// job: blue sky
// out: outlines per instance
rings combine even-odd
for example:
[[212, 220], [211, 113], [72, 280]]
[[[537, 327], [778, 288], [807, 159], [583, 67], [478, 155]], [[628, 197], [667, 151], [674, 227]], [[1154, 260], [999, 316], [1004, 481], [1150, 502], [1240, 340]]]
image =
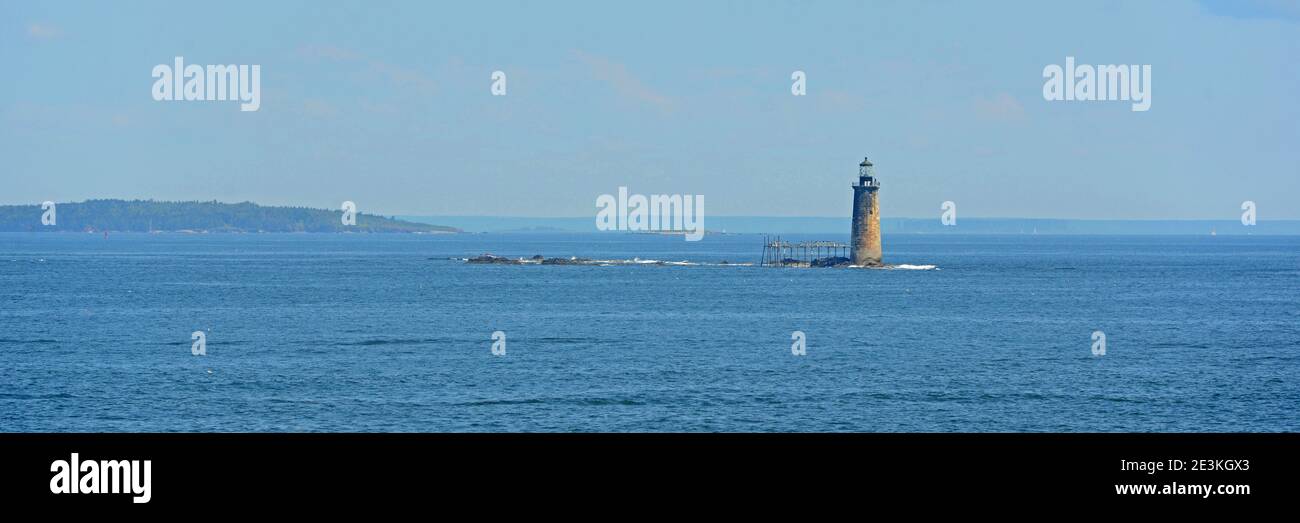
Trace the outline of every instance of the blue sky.
[[[1300, 219], [1300, 11], [1295, 2], [1106, 1], [1071, 4], [1040, 2], [589, 2], [317, 2], [3, 2], [0, 13], [0, 205], [106, 197], [240, 201], [334, 208], [351, 199], [365, 212], [419, 215], [594, 216], [596, 196], [627, 186], [634, 193], [703, 194], [710, 215], [847, 216], [857, 162], [866, 154], [876, 161], [885, 216], [937, 217], [943, 200], [956, 201], [961, 216], [1147, 219], [1236, 219], [1242, 200], [1256, 201], [1260, 219]], [[152, 68], [177, 56], [192, 64], [259, 64], [262, 68], [262, 109], [248, 113], [227, 102], [156, 102], [150, 96]], [[1048, 102], [1042, 95], [1044, 65], [1063, 64], [1067, 55], [1084, 64], [1151, 64], [1152, 109], [1133, 113], [1126, 102]], [[489, 91], [492, 70], [507, 72], [508, 95], [494, 98]], [[797, 69], [807, 73], [807, 96], [792, 96], [790, 74]]]

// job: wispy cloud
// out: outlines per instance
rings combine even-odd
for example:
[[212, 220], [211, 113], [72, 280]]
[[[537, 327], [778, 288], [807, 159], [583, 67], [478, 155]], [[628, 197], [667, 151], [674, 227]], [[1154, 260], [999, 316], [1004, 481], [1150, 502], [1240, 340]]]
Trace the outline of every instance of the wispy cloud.
[[1210, 14], [1238, 18], [1277, 19], [1293, 21], [1300, 21], [1300, 0], [1202, 0], [1202, 4]]
[[980, 117], [987, 120], [1016, 123], [1026, 121], [1026, 112], [1024, 106], [1008, 93], [1001, 93], [991, 98], [982, 97], [975, 100], [974, 105], [975, 113]]
[[637, 77], [630, 73], [625, 65], [602, 57], [575, 50], [573, 54], [590, 68], [594, 77], [611, 85], [621, 96], [635, 101], [652, 105], [662, 110], [669, 111], [673, 110], [674, 104], [673, 100], [649, 87]]
[[861, 111], [866, 107], [866, 98], [859, 94], [851, 91], [840, 89], [829, 88], [817, 93], [817, 99], [825, 109], [836, 112], [842, 112], [847, 113]]
[[310, 98], [302, 101], [301, 112], [305, 115], [318, 118], [332, 118], [338, 116], [339, 110], [335, 105], [325, 100], [316, 98]]
[[64, 32], [59, 28], [51, 25], [39, 23], [31, 23], [27, 29], [27, 35], [32, 38], [40, 40], [49, 40], [61, 37]]
[[388, 79], [397, 86], [410, 88], [431, 95], [436, 89], [436, 82], [416, 70], [380, 61], [370, 61], [369, 64], [372, 70]]
[[333, 46], [325, 45], [309, 45], [298, 48], [298, 54], [304, 58], [325, 59], [336, 61], [355, 61], [363, 59], [362, 55], [354, 51]]
[[387, 79], [396, 85], [413, 89], [426, 94], [430, 94], [434, 92], [437, 86], [436, 82], [417, 70], [397, 65], [368, 57], [361, 53], [352, 50], [326, 45], [311, 45], [298, 48], [298, 55], [304, 58], [345, 63], [353, 62], [364, 66], [378, 75]]

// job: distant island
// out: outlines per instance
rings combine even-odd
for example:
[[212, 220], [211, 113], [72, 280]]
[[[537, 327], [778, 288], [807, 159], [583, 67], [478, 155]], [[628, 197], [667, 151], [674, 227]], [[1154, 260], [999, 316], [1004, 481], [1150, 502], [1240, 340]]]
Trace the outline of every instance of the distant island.
[[169, 202], [148, 200], [99, 199], [76, 203], [56, 203], [53, 225], [44, 225], [41, 218], [45, 213], [41, 205], [16, 205], [0, 206], [0, 232], [97, 232], [102, 231], [125, 232], [222, 232], [245, 233], [268, 232], [308, 232], [319, 233], [342, 232], [391, 233], [458, 233], [462, 230], [452, 227], [413, 222], [357, 212], [354, 225], [342, 225], [342, 211], [309, 208], [262, 206], [249, 202], [231, 204], [214, 201]]

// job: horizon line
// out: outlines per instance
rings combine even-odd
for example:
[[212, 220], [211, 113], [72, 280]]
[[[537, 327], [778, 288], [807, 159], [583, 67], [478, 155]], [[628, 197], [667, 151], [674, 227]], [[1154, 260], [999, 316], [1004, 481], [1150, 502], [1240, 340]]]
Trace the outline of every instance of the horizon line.
[[[1050, 217], [984, 216], [963, 216], [961, 220], [1069, 221], [1074, 222], [1235, 222], [1239, 220], [1230, 218], [1096, 218]], [[537, 216], [482, 214], [454, 214], [396, 213], [368, 210], [359, 213], [388, 218], [454, 218], [477, 219], [546, 220], [594, 220], [595, 215]], [[92, 201], [109, 201], [171, 203], [214, 203], [230, 205], [249, 204], [265, 207], [301, 208], [337, 212], [337, 209], [298, 204], [262, 204], [249, 200], [227, 202], [215, 199], [201, 200], [197, 199], [163, 200], [148, 198], [86, 198], [79, 201], [67, 201], [62, 204], [74, 204]], [[760, 215], [732, 214], [705, 215], [717, 219], [729, 218], [736, 219], [825, 220], [851, 220], [851, 215], [816, 216]], [[915, 220], [922, 221], [939, 220], [939, 215], [926, 217], [906, 216], [882, 216], [881, 220]], [[1267, 219], [1257, 217], [1257, 222], [1281, 223], [1300, 222], [1299, 218]], [[0, 207], [10, 207], [41, 206], [37, 203], [0, 203]]]
[[[1077, 218], [993, 216], [961, 216], [960, 220], [1035, 220], [1058, 221], [1093, 221], [1116, 222], [1122, 221], [1167, 222], [1222, 221], [1238, 223], [1239, 219], [1219, 218]], [[594, 216], [536, 216], [500, 215], [442, 214], [418, 214], [400, 213], [396, 214], [376, 213], [385, 216], [399, 218], [476, 218], [555, 220], [593, 220]], [[768, 215], [706, 215], [715, 218], [750, 218], [773, 219], [825, 219], [850, 220], [852, 216], [790, 216]], [[927, 217], [901, 216], [882, 216], [881, 220], [939, 220], [939, 216]], [[1268, 219], [1258, 218], [1258, 222], [1300, 222], [1300, 218]]]

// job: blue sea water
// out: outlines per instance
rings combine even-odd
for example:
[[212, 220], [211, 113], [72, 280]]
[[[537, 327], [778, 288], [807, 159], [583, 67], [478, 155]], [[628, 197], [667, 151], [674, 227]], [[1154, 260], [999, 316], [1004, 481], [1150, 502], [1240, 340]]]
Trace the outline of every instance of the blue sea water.
[[[935, 270], [787, 269], [740, 266], [482, 266], [451, 260], [484, 253], [705, 262], [755, 262], [762, 242], [756, 235], [712, 235], [697, 243], [666, 236], [599, 234], [323, 235], [38, 234], [0, 233], [0, 431], [1296, 431], [1300, 422], [1300, 237], [886, 235], [886, 262], [938, 266]], [[205, 330], [207, 356], [191, 355], [191, 332]], [[792, 331], [805, 332], [807, 356], [792, 355]], [[505, 357], [491, 354], [493, 331], [506, 334]], [[1094, 357], [1092, 334], [1106, 335], [1106, 355]]]

